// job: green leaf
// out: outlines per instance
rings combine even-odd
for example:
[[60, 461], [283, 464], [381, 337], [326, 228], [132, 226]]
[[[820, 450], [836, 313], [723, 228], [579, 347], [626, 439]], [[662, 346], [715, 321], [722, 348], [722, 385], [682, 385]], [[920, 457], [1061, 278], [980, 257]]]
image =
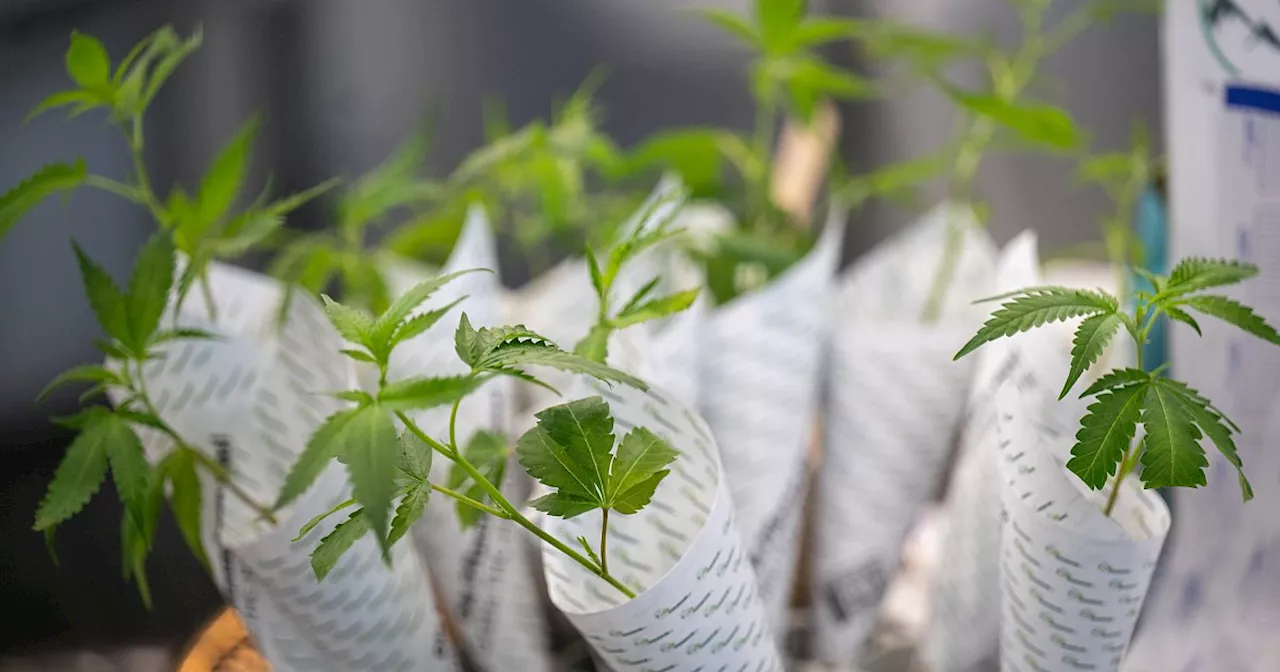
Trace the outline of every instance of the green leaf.
[[1063, 399], [1085, 371], [1096, 362], [1122, 323], [1122, 317], [1118, 314], [1103, 313], [1088, 317], [1082, 321], [1076, 332], [1071, 353], [1071, 363], [1067, 379], [1058, 398]]
[[598, 567], [601, 563], [599, 556], [591, 546], [589, 541], [583, 536], [578, 536], [577, 540], [589, 559]]
[[396, 463], [400, 451], [398, 436], [388, 408], [375, 404], [357, 410], [343, 428], [341, 434], [342, 452], [341, 459], [347, 466], [354, 497], [362, 504], [370, 528], [378, 539], [385, 560], [389, 560], [390, 546], [387, 537], [388, 521], [392, 501], [396, 493]]
[[1091, 488], [1096, 490], [1104, 487], [1109, 477], [1115, 474], [1117, 466], [1131, 446], [1146, 395], [1149, 381], [1106, 390], [1088, 408], [1088, 412], [1081, 420], [1081, 427], [1076, 435], [1076, 442], [1071, 451], [1072, 456], [1066, 466]]
[[1118, 312], [1118, 304], [1115, 298], [1101, 292], [1054, 287], [1042, 287], [1023, 291], [997, 309], [973, 338], [955, 355], [955, 359], [965, 356], [987, 342], [1026, 331], [1050, 322], [1062, 321], [1076, 316]]
[[[601, 397], [589, 397], [545, 409], [535, 415], [539, 427], [545, 431], [549, 439], [563, 448], [568, 456], [577, 464], [590, 469], [589, 492], [602, 501], [606, 495], [615, 440], [613, 434], [613, 420], [608, 406]], [[542, 482], [555, 488], [553, 483]]]
[[119, 422], [122, 429], [112, 433], [107, 447], [110, 466], [117, 490], [128, 514], [133, 517], [140, 530], [150, 530], [147, 521], [147, 508], [152, 476], [152, 470], [145, 457], [142, 443], [132, 428], [126, 422]]
[[77, 366], [60, 374], [42, 390], [36, 398], [37, 402], [45, 401], [54, 390], [70, 382], [87, 382], [104, 383], [123, 386], [123, 382], [117, 374], [101, 365], [94, 364]]
[[584, 252], [588, 264], [591, 281], [597, 296], [603, 305], [607, 305], [609, 288], [606, 284], [598, 262], [592, 250], [588, 247]]
[[406, 535], [414, 522], [422, 516], [428, 503], [432, 489], [428, 484], [417, 484], [406, 487], [390, 524], [388, 545], [393, 545]]
[[481, 353], [481, 344], [478, 332], [472, 326], [465, 312], [460, 316], [459, 324], [455, 332], [455, 351], [461, 361], [474, 369], [480, 358], [485, 353]]
[[47, 97], [28, 114], [25, 121], [29, 121], [47, 111], [61, 107], [72, 105], [78, 106], [72, 113], [72, 117], [81, 110], [91, 109], [104, 103], [101, 96], [87, 90], [77, 89], [58, 92]]
[[1172, 305], [1165, 305], [1160, 309], [1172, 319], [1186, 324], [1195, 330], [1198, 335], [1202, 335], [1201, 329], [1198, 323], [1192, 316], [1176, 306]]
[[704, 19], [725, 31], [740, 39], [752, 47], [761, 48], [763, 45], [753, 26], [743, 17], [730, 11], [716, 8], [698, 8], [694, 10]]
[[431, 447], [420, 439], [409, 430], [400, 436], [400, 450], [397, 467], [410, 481], [422, 482], [429, 480], [433, 455], [433, 451]]
[[208, 569], [209, 563], [202, 540], [202, 486], [196, 468], [194, 459], [188, 451], [176, 450], [165, 459], [162, 468], [171, 485], [169, 504], [179, 529], [193, 555]]
[[1083, 392], [1078, 397], [1082, 398], [1093, 396], [1103, 391], [1138, 383], [1144, 383], [1152, 379], [1152, 375], [1140, 369], [1128, 368], [1112, 370], [1100, 377]]
[[539, 379], [532, 375], [520, 370], [512, 368], [497, 368], [489, 370], [493, 373], [514, 378], [545, 389], [558, 396], [562, 396], [559, 390], [553, 386]]
[[562, 497], [571, 497], [578, 501], [591, 502], [595, 508], [603, 504], [599, 493], [601, 484], [596, 478], [595, 466], [588, 454], [585, 462], [554, 440], [540, 424], [528, 431], [516, 442], [516, 459], [531, 476], [555, 490]]
[[199, 48], [202, 42], [202, 32], [198, 27], [189, 38], [181, 41], [159, 59], [152, 70], [151, 75], [137, 109], [141, 111], [148, 107], [174, 70], [192, 53]]
[[608, 355], [608, 341], [613, 331], [611, 324], [597, 324], [592, 326], [587, 335], [575, 345], [574, 354], [589, 360], [604, 364]]
[[442, 318], [455, 307], [468, 297], [463, 296], [440, 308], [421, 313], [403, 322], [393, 335], [391, 339], [391, 345], [394, 346], [418, 336], [430, 329]]
[[125, 579], [132, 579], [136, 582], [140, 597], [145, 607], [150, 611], [153, 607], [151, 591], [147, 577], [145, 565], [150, 549], [150, 545], [145, 532], [138, 527], [131, 515], [126, 514], [122, 517], [121, 532], [122, 565]]
[[168, 235], [158, 232], [151, 237], [139, 254], [128, 287], [126, 299], [129, 324], [130, 345], [137, 352], [145, 351], [158, 327], [168, 301], [170, 290], [173, 285], [175, 269], [174, 249]]
[[1196, 391], [1183, 383], [1166, 378], [1160, 378], [1155, 380], [1155, 385], [1161, 386], [1172, 392], [1175, 398], [1227, 460], [1237, 471], [1239, 485], [1241, 489], [1243, 501], [1247, 502], [1254, 497], [1252, 488], [1243, 471], [1243, 464], [1233, 440], [1231, 429], [1220, 414], [1214, 411], [1205, 399]]
[[279, 510], [294, 501], [306, 491], [323, 472], [333, 458], [338, 456], [344, 448], [344, 430], [360, 409], [353, 409], [338, 412], [330, 416], [315, 431], [308, 440], [306, 446], [286, 477], [273, 509]]
[[469, 269], [449, 274], [441, 275], [416, 285], [399, 296], [375, 322], [370, 338], [370, 350], [375, 353], [390, 347], [393, 336], [413, 311], [439, 289], [458, 277], [486, 269]]
[[351, 548], [358, 540], [372, 529], [365, 509], [358, 509], [349, 516], [347, 520], [337, 525], [331, 533], [323, 538], [311, 555], [311, 565], [318, 581], [323, 581], [345, 552]]
[[1180, 260], [1171, 271], [1165, 290], [1160, 293], [1158, 300], [1180, 296], [1189, 293], [1214, 287], [1236, 284], [1256, 276], [1259, 271], [1258, 266], [1232, 260], [1211, 259], [1193, 257]]
[[299, 541], [314, 529], [318, 524], [322, 522], [330, 516], [338, 512], [355, 505], [358, 503], [355, 499], [348, 499], [335, 505], [329, 509], [315, 516], [305, 523], [300, 529], [298, 533], [292, 540], [295, 543]]
[[471, 393], [484, 381], [474, 374], [443, 377], [413, 377], [394, 382], [383, 387], [378, 396], [379, 403], [387, 409], [398, 411], [425, 409], [449, 405]]
[[[509, 451], [507, 442], [504, 437], [492, 432], [482, 430], [475, 433], [464, 450], [464, 456], [485, 478], [488, 482], [501, 489], [504, 478]], [[449, 487], [458, 491], [465, 483], [470, 485], [461, 493], [475, 500], [483, 503], [489, 498], [485, 489], [471, 479], [466, 472], [455, 463], [451, 468], [449, 475]], [[467, 529], [478, 523], [483, 512], [459, 500], [456, 504], [456, 509], [462, 528]]]
[[663, 469], [680, 455], [664, 440], [646, 428], [636, 427], [624, 437], [617, 451], [617, 457], [612, 466], [607, 489], [606, 501], [608, 508], [615, 508], [623, 513], [633, 513], [647, 504], [657, 484], [668, 472]]
[[973, 94], [949, 88], [947, 90], [954, 101], [975, 114], [989, 118], [1013, 131], [1026, 140], [1062, 150], [1072, 149], [1082, 144], [1082, 137], [1068, 113], [1059, 108], [1041, 104], [1012, 102], [990, 95]]
[[612, 320], [615, 327], [623, 328], [651, 320], [663, 318], [683, 311], [690, 307], [696, 300], [700, 290], [696, 288], [654, 299], [637, 306], [630, 306]]
[[371, 342], [371, 336], [374, 324], [374, 318], [363, 310], [343, 305], [322, 294], [321, 296], [326, 314], [329, 320], [343, 337], [351, 342], [365, 347], [372, 351]]
[[792, 32], [798, 27], [806, 12], [806, 0], [755, 0], [755, 18], [762, 45], [766, 51], [784, 48]]
[[198, 199], [201, 221], [207, 224], [217, 222], [226, 214], [239, 196], [252, 152], [253, 144], [260, 126], [258, 118], [254, 117], [243, 124], [232, 139], [224, 146], [207, 171], [200, 186]]
[[376, 364], [377, 360], [373, 356], [362, 350], [348, 348], [340, 349], [341, 353], [354, 360], [372, 364]]
[[624, 314], [631, 312], [653, 291], [661, 280], [661, 276], [656, 276], [643, 286], [628, 300], [619, 313]]
[[73, 242], [73, 247], [78, 260], [87, 298], [100, 324], [110, 337], [127, 344], [132, 343], [125, 295], [121, 293], [112, 279], [104, 270], [90, 259], [77, 244]]
[[1251, 308], [1224, 296], [1214, 295], [1198, 295], [1181, 299], [1178, 303], [1199, 312], [1218, 318], [1241, 329], [1246, 332], [1274, 344], [1280, 344], [1280, 334], [1260, 316], [1255, 313]]
[[110, 447], [124, 434], [132, 432], [123, 420], [101, 409], [83, 415], [84, 424], [79, 435], [73, 440], [60, 464], [36, 513], [34, 527], [37, 532], [51, 529], [79, 512], [98, 490], [106, 475]]
[[85, 89], [94, 90], [102, 90], [110, 87], [110, 64], [109, 57], [104, 46], [97, 38], [73, 30], [71, 37], [71, 42], [65, 57], [67, 72], [75, 82]]
[[650, 136], [631, 153], [626, 162], [628, 172], [641, 172], [652, 169], [675, 171], [694, 195], [705, 197], [718, 193], [721, 187], [724, 160], [720, 148], [724, 131], [711, 128], [693, 128], [661, 131]]
[[800, 49], [817, 47], [828, 42], [850, 38], [865, 28], [866, 24], [860, 21], [840, 18], [822, 17], [816, 17], [805, 20], [791, 35], [791, 41], [795, 48]]
[[374, 403], [374, 397], [367, 392], [360, 390], [343, 390], [326, 394], [329, 396], [347, 401], [351, 401], [361, 406], [368, 405]]
[[1147, 488], [1171, 487], [1198, 487], [1206, 484], [1204, 470], [1208, 464], [1205, 454], [1198, 442], [1202, 435], [1193, 418], [1168, 385], [1148, 385], [1142, 417], [1142, 422], [1146, 435], [1141, 461], [1143, 468], [1139, 477]]
[[535, 499], [530, 504], [534, 509], [551, 515], [568, 519], [594, 510], [601, 507], [598, 502], [591, 499], [562, 492], [554, 492]]
[[611, 508], [623, 514], [634, 514], [649, 504], [659, 484], [669, 474], [669, 470], [662, 470], [652, 474], [621, 493], [611, 503]]
[[46, 165], [16, 186], [0, 196], [0, 240], [30, 210], [52, 194], [75, 189], [83, 183], [86, 175], [86, 169], [83, 159], [77, 159], [74, 164], [56, 163]]
[[605, 382], [620, 382], [641, 390], [647, 390], [648, 386], [640, 379], [589, 359], [563, 351], [547, 342], [506, 342], [487, 355], [474, 366], [475, 370], [505, 373], [511, 368], [520, 369], [527, 366], [543, 366], [573, 373], [584, 374]]

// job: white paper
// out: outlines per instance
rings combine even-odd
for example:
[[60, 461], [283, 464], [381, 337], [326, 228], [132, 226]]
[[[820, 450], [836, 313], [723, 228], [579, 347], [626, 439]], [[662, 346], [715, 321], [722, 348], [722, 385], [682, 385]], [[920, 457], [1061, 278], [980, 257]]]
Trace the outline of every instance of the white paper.
[[[817, 658], [830, 662], [855, 662], [879, 615], [881, 601], [900, 564], [903, 544], [914, 522], [941, 486], [976, 357], [953, 362], [954, 353], [977, 330], [985, 308], [971, 306], [971, 300], [993, 294], [995, 248], [967, 208], [941, 206], [855, 263], [843, 277], [833, 306], [836, 321], [831, 346], [823, 467], [818, 471], [811, 602], [814, 608], [813, 644]], [[948, 226], [963, 227], [962, 254], [939, 321], [923, 324], [920, 315], [943, 250]]]
[[[990, 669], [997, 656], [999, 637], [999, 600], [1000, 508], [996, 459], [995, 393], [1010, 373], [1003, 363], [1008, 340], [989, 343], [971, 356], [977, 359], [962, 423], [958, 463], [951, 480], [945, 506], [946, 532], [942, 542], [941, 557], [933, 585], [928, 628], [919, 648], [921, 663], [929, 672], [965, 672]], [[1038, 260], [1034, 236], [1024, 233], [1006, 245], [997, 265], [995, 293], [1036, 285]]]
[[834, 209], [816, 245], [806, 257], [761, 289], [740, 296], [710, 312], [704, 334], [699, 372], [701, 380], [700, 407], [721, 448], [726, 476], [750, 557], [755, 565], [770, 622], [780, 629], [785, 627], [796, 567], [799, 523], [809, 479], [805, 463], [815, 429], [820, 368], [828, 332], [828, 294], [840, 252], [845, 212]]
[[[714, 439], [704, 422], [666, 393], [653, 388], [647, 393], [623, 386], [598, 390], [611, 406], [618, 435], [640, 425], [660, 435], [681, 453], [649, 505], [636, 515], [610, 517], [609, 560], [611, 573], [638, 593], [632, 600], [547, 545], [543, 549], [543, 560], [552, 602], [564, 613], [613, 672], [725, 670], [782, 671], [782, 662], [762, 604], [759, 587], [737, 524]], [[567, 520], [547, 517], [540, 523], [551, 534], [576, 547], [575, 537], [599, 538], [599, 512]]]
[[[413, 526], [412, 537], [435, 579], [445, 604], [468, 645], [468, 652], [484, 670], [518, 669], [527, 672], [544, 672], [550, 669], [546, 624], [538, 607], [539, 598], [527, 556], [520, 552], [522, 529], [485, 516], [475, 528], [462, 530], [453, 499], [433, 497], [422, 519]], [[414, 376], [463, 374], [468, 370], [455, 353], [454, 330], [463, 311], [476, 328], [501, 324], [500, 283], [496, 272], [465, 274], [441, 288], [415, 312], [432, 310], [467, 297], [432, 329], [395, 349], [390, 368], [392, 380]], [[457, 420], [457, 437], [463, 446], [477, 430], [504, 432], [512, 402], [513, 381], [501, 377], [490, 382], [461, 403]], [[485, 213], [479, 205], [473, 206], [442, 274], [476, 268], [497, 269], [496, 245]], [[388, 285], [395, 296], [433, 275], [406, 263], [387, 268]], [[434, 437], [448, 437], [450, 407], [412, 413], [413, 421]], [[438, 456], [433, 463], [432, 480], [447, 484], [452, 462]], [[507, 470], [510, 482], [519, 480], [512, 463]]]
[[[275, 527], [259, 519], [258, 514], [208, 477], [203, 477], [203, 534], [215, 581], [226, 599], [244, 616], [251, 635], [275, 670], [418, 669], [453, 670], [453, 655], [439, 627], [433, 596], [414, 548], [401, 543], [389, 568], [381, 562], [371, 538], [362, 539], [322, 583], [315, 582], [308, 556], [320, 537], [344, 518], [338, 515], [297, 544], [290, 541], [307, 520], [350, 496], [342, 467], [335, 465], [297, 502], [279, 513]], [[214, 331], [221, 340], [178, 341], [165, 348], [165, 357], [146, 367], [145, 382], [161, 416], [181, 435], [223, 465], [238, 486], [259, 502], [272, 503], [311, 432], [342, 403], [319, 393], [349, 388], [353, 382], [352, 370], [337, 351], [343, 342], [312, 298], [296, 295], [282, 328], [276, 323], [281, 286], [261, 275], [215, 263], [208, 271], [218, 319], [212, 323], [200, 293], [193, 291], [177, 321], [180, 325]], [[148, 454], [155, 459], [169, 449], [163, 437], [151, 432], [147, 437]]]

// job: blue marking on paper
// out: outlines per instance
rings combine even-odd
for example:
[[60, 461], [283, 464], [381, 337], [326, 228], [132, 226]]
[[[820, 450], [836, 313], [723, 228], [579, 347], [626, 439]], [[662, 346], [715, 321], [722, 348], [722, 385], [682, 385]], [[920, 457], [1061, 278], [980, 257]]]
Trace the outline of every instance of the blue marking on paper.
[[1248, 108], [1271, 112], [1280, 113], [1280, 91], [1256, 87], [1237, 85], [1226, 86], [1225, 95], [1226, 106], [1233, 107]]

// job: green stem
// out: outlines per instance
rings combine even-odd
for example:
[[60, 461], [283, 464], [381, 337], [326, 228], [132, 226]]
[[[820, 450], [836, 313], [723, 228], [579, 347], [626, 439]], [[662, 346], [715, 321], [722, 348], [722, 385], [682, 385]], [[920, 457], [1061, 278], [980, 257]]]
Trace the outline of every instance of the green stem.
[[[126, 136], [131, 154], [135, 176], [136, 188], [144, 203], [150, 210], [162, 229], [168, 228], [167, 216], [153, 190], [145, 167], [144, 152], [145, 147], [141, 114], [133, 117], [130, 127], [126, 132]], [[125, 129], [122, 122], [120, 128]]]
[[593, 574], [603, 579], [630, 599], [636, 596], [634, 592], [593, 562], [542, 529], [520, 513], [518, 509], [508, 501], [498, 488], [491, 483], [483, 474], [459, 453], [429, 436], [401, 411], [397, 411], [396, 416], [410, 432], [457, 465], [480, 486], [498, 507], [507, 513], [510, 519], [579, 564]]
[[602, 517], [600, 539], [600, 570], [604, 573], [608, 573], [607, 564], [607, 536], [609, 513], [609, 509], [605, 507], [602, 511]]
[[450, 497], [481, 511], [502, 519], [510, 519], [510, 516], [504, 511], [491, 507], [476, 500], [453, 490], [430, 482], [431, 488], [435, 491]]
[[1123, 481], [1128, 474], [1131, 473], [1136, 463], [1136, 459], [1138, 452], [1135, 447], [1131, 447], [1125, 456], [1121, 463], [1120, 469], [1115, 478], [1112, 489], [1109, 495], [1103, 512], [1107, 517], [1111, 516], [1120, 492]]
[[451, 410], [449, 425], [449, 436], [450, 446], [456, 454], [461, 455], [462, 452], [458, 445], [456, 434], [457, 417], [461, 401], [461, 397], [453, 403]]
[[145, 410], [161, 424], [157, 429], [168, 436], [175, 443], [175, 449], [184, 451], [207, 469], [217, 482], [226, 487], [230, 492], [271, 524], [277, 524], [276, 519], [271, 508], [262, 504], [232, 480], [231, 474], [220, 464], [184, 440], [169, 424], [164, 421], [150, 399], [146, 386], [142, 364], [139, 360], [136, 364], [137, 376], [137, 395], [144, 405]]
[[140, 191], [131, 185], [125, 184], [112, 179], [97, 175], [85, 175], [85, 182], [86, 185], [106, 191], [136, 203], [146, 205], [146, 200]]

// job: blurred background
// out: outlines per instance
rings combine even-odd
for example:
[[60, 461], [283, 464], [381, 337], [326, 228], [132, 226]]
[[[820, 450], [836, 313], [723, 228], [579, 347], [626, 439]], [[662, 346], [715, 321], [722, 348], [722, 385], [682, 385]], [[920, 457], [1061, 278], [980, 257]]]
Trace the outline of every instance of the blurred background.
[[[175, 182], [194, 183], [220, 145], [255, 111], [263, 117], [254, 163], [259, 179], [273, 173], [278, 194], [299, 190], [335, 175], [356, 175], [375, 166], [434, 110], [437, 128], [429, 162], [432, 174], [444, 175], [482, 141], [481, 104], [487, 96], [500, 95], [514, 126], [545, 116], [600, 63], [608, 74], [598, 94], [606, 132], [625, 148], [664, 126], [703, 124], [748, 128], [752, 119], [743, 48], [722, 33], [685, 15], [690, 6], [718, 6], [745, 13], [746, 0], [81, 0], [0, 0], [0, 191], [47, 162], [81, 155], [102, 174], [124, 175], [130, 158], [118, 135], [93, 113], [66, 123], [58, 113], [22, 123], [32, 106], [67, 83], [62, 56], [73, 28], [98, 36], [117, 59], [136, 41], [167, 22], [184, 34], [202, 25], [205, 44], [166, 86], [148, 118], [148, 160], [162, 194]], [[72, 237], [119, 278], [152, 225], [144, 211], [100, 191], [81, 190], [41, 205], [0, 244], [0, 586], [0, 652], [11, 655], [151, 646], [159, 657], [180, 647], [221, 605], [216, 591], [166, 519], [150, 563], [155, 609], [142, 608], [133, 587], [120, 580], [119, 504], [109, 482], [86, 510], [58, 532], [61, 567], [55, 567], [30, 522], [67, 439], [46, 418], [75, 408], [75, 394], [60, 394], [39, 408], [32, 400], [47, 381], [69, 366], [99, 359], [92, 344], [98, 330], [82, 293], [69, 243]], [[1088, 32], [1046, 63], [1042, 97], [1071, 111], [1098, 151], [1125, 149], [1137, 121], [1161, 138], [1157, 18], [1124, 17]], [[1000, 243], [1026, 227], [1039, 232], [1045, 252], [1099, 238], [1097, 219], [1108, 206], [1102, 193], [1074, 183], [1074, 164], [1049, 156], [994, 155], [983, 167], [977, 189], [991, 205], [993, 234]], [[855, 173], [937, 147], [954, 132], [953, 109], [940, 94], [920, 90], [880, 102], [846, 104], [841, 152]], [[1016, 21], [1004, 0], [814, 0], [811, 11], [850, 16], [892, 16], [934, 29], [1012, 36]], [[916, 214], [908, 208], [873, 204], [856, 214], [846, 238], [848, 261]], [[846, 47], [826, 54], [833, 62], [868, 73], [875, 70]], [[292, 227], [315, 227], [325, 215], [322, 205], [311, 205], [289, 219]], [[1080, 0], [1057, 0], [1053, 13], [1068, 13]], [[101, 669], [145, 669], [144, 664], [117, 661]]]

